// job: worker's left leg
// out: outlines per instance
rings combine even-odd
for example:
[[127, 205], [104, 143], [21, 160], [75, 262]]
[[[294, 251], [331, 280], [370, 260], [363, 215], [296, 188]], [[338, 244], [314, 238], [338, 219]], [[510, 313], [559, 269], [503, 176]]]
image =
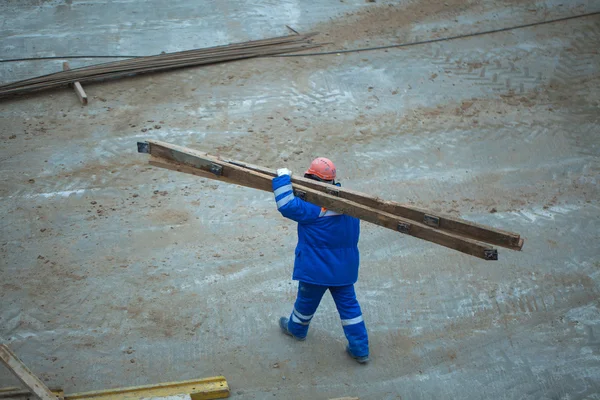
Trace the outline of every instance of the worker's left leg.
[[369, 361], [369, 351], [368, 336], [361, 309], [355, 294], [354, 285], [348, 285], [346, 286], [330, 287], [329, 289], [339, 312], [344, 332], [348, 340], [347, 352], [360, 363]]
[[310, 322], [319, 305], [323, 295], [328, 287], [303, 282], [299, 282], [297, 298], [292, 312], [289, 319], [284, 317], [280, 318], [280, 326], [283, 332], [300, 340], [304, 340], [307, 334]]

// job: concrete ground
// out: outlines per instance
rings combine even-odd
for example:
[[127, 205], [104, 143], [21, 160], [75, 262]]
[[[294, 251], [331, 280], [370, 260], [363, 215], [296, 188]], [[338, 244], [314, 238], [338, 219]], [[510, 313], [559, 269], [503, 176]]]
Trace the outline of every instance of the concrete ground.
[[[67, 393], [222, 375], [227, 377], [234, 398], [324, 399], [354, 395], [364, 399], [600, 399], [600, 189], [600, 17], [594, 16], [501, 33], [407, 48], [314, 57], [265, 58], [85, 85], [91, 103], [85, 108], [68, 88], [0, 102], [0, 210], [2, 217], [0, 245], [0, 337], [50, 386], [63, 387]], [[445, 0], [386, 1], [149, 1], [65, 0], [0, 2], [1, 58], [59, 55], [154, 54], [287, 34], [286, 24], [302, 32], [318, 30], [327, 50], [399, 43], [516, 25], [600, 10], [600, 1]], [[296, 227], [278, 214], [271, 194], [149, 167], [145, 156], [136, 154], [136, 141], [154, 138], [270, 167], [288, 167], [299, 174], [316, 155], [334, 159], [344, 186], [390, 199], [417, 205], [522, 234], [526, 241], [523, 252], [500, 249], [500, 261], [488, 262], [363, 222], [360, 277], [356, 288], [370, 334], [372, 362], [359, 366], [344, 354], [345, 341], [333, 301], [327, 295], [313, 321], [307, 342], [297, 343], [280, 334], [276, 319], [290, 312], [297, 284], [291, 280]], [[7, 82], [60, 70], [62, 60], [0, 64], [0, 81]], [[82, 59], [70, 61], [74, 67], [106, 61]], [[3, 369], [0, 386], [15, 383]]]

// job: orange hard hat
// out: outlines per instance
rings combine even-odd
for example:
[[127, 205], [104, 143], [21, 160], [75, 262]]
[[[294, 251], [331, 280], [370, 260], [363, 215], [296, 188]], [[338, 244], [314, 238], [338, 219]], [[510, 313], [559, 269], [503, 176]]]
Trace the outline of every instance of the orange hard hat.
[[320, 178], [320, 179], [330, 181], [336, 179], [336, 168], [333, 162], [326, 158], [322, 157], [318, 157], [312, 161], [309, 168], [305, 173], [306, 174], [314, 175]]

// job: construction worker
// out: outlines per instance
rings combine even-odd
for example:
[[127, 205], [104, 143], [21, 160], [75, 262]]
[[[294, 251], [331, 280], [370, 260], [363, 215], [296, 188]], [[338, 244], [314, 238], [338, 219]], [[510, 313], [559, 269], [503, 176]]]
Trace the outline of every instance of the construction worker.
[[[354, 284], [358, 279], [359, 259], [358, 243], [360, 230], [358, 219], [331, 211], [305, 201], [295, 196], [292, 187], [290, 169], [277, 169], [277, 176], [272, 182], [277, 207], [283, 216], [298, 222], [298, 242], [295, 252], [293, 279], [299, 281], [297, 298], [290, 317], [281, 317], [279, 321], [281, 331], [297, 340], [305, 340], [310, 323], [325, 292], [329, 289], [337, 308], [348, 344], [346, 350], [349, 355], [360, 363], [366, 363], [369, 359], [368, 337], [360, 306], [356, 298]], [[335, 181], [336, 169], [332, 161], [326, 158], [316, 158], [303, 176], [311, 179], [339, 186]]]

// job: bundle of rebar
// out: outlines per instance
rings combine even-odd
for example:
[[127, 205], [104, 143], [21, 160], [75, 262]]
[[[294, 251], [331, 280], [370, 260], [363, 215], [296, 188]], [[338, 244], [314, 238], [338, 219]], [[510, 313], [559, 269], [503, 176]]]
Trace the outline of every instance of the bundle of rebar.
[[261, 57], [286, 53], [295, 52], [321, 46], [310, 41], [316, 33], [285, 36], [192, 50], [136, 58], [106, 63], [63, 71], [2, 85], [0, 85], [0, 97], [37, 91], [60, 87], [76, 82], [87, 82], [145, 73], [162, 71], [179, 68], [218, 63], [256, 57]]

